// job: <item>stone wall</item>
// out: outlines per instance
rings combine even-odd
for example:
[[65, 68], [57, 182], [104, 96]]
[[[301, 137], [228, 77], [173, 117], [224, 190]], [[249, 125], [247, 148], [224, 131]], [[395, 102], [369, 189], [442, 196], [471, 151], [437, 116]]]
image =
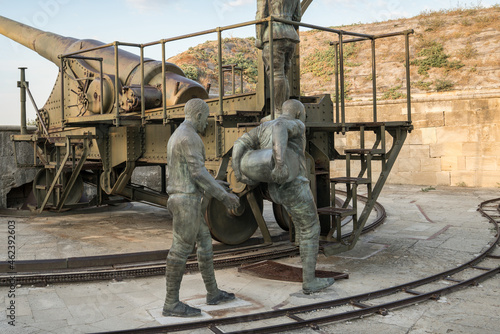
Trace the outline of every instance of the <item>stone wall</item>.
[[[397, 184], [461, 186], [476, 187], [500, 187], [500, 92], [490, 92], [486, 94], [439, 95], [435, 94], [427, 97], [417, 97], [412, 99], [412, 118], [414, 129], [409, 135], [394, 167], [388, 179], [388, 183]], [[379, 103], [378, 114], [378, 121], [396, 121], [405, 119], [406, 103], [395, 101]], [[346, 108], [346, 115], [356, 115], [347, 121], [368, 121], [372, 112], [371, 104], [361, 103], [351, 103]], [[348, 133], [335, 146], [352, 148], [359, 147], [358, 133]], [[345, 165], [342, 161], [332, 162], [333, 175], [339, 176], [344, 173]], [[379, 163], [374, 163], [374, 171], [380, 171]], [[368, 135], [366, 141], [373, 140], [374, 136]]]
[[[36, 173], [35, 168], [17, 168], [14, 157], [13, 145], [10, 139], [11, 135], [20, 133], [20, 128], [15, 126], [1, 126], [0, 129], [0, 208], [5, 208], [7, 205], [7, 195], [12, 189], [23, 185], [32, 181]], [[33, 162], [33, 147], [26, 143], [18, 143], [16, 146], [17, 156], [23, 158], [18, 162], [23, 163]]]

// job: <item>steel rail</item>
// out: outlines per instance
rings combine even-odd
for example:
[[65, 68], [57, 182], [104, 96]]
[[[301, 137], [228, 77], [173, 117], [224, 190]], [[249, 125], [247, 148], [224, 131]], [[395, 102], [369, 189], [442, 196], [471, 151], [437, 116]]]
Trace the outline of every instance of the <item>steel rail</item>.
[[[0, 274], [0, 286], [8, 286], [14, 274], [17, 284], [23, 285], [68, 283], [73, 282], [118, 279], [163, 275], [165, 271], [165, 261], [168, 250], [150, 251], [146, 252], [59, 259], [16, 261], [17, 272], [12, 273], [5, 269]], [[215, 268], [226, 268], [266, 260], [295, 256], [299, 254], [298, 246], [291, 245], [287, 242], [279, 242], [280, 235], [277, 242], [273, 246], [258, 245], [224, 250], [215, 253], [214, 264]], [[372, 223], [364, 228], [362, 233], [366, 233], [382, 224], [386, 217], [385, 208], [377, 202], [374, 208], [377, 214]], [[186, 270], [191, 271], [198, 271], [198, 266], [196, 262], [188, 262]], [[0, 268], [9, 268], [8, 262], [0, 262]], [[358, 195], [359, 200], [366, 202], [368, 197]], [[347, 233], [343, 238], [348, 238], [352, 233]], [[188, 261], [194, 261], [196, 256], [192, 256]], [[258, 250], [262, 251], [256, 254]]]
[[[500, 198], [492, 200], [486, 201], [480, 204], [478, 211], [494, 225], [496, 234], [489, 247], [478, 256], [458, 267], [419, 280], [380, 290], [357, 295], [335, 300], [253, 314], [173, 325], [108, 332], [109, 333], [162, 333], [207, 328], [216, 333], [273, 333], [309, 327], [319, 330], [318, 325], [357, 318], [378, 313], [384, 315], [393, 309], [411, 305], [431, 299], [437, 300], [444, 295], [466, 287], [476, 285], [480, 282], [494, 276], [500, 272], [500, 263], [496, 264], [496, 268], [487, 268], [475, 266], [485, 259], [500, 260], [500, 256], [490, 254], [497, 248], [500, 238], [499, 228], [500, 216], [500, 207], [497, 203], [493, 209], [496, 213], [496, 218], [486, 212], [485, 207], [492, 203], [500, 202]], [[277, 325], [234, 331], [226, 331], [220, 326], [258, 321], [278, 318], [286, 318], [287, 322]], [[301, 318], [300, 314], [313, 311], [323, 310], [346, 305], [360, 309], [339, 313], [334, 313], [324, 316], [305, 319]], [[441, 280], [447, 280], [457, 283], [450, 286], [425, 292], [418, 292], [413, 289]], [[411, 294], [411, 297], [383, 303], [370, 305], [365, 302], [382, 297], [398, 294]], [[467, 269], [476, 269], [484, 272], [466, 280], [457, 280], [450, 277]]]

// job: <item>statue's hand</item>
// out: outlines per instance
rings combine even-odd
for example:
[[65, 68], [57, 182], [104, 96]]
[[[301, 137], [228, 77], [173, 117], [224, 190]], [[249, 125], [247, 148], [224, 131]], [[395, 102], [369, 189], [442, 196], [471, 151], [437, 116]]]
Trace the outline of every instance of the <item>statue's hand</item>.
[[274, 168], [271, 173], [271, 175], [273, 182], [280, 184], [282, 184], [286, 182], [289, 176], [289, 172], [288, 168], [285, 164], [279, 165], [277, 164]]
[[230, 184], [229, 183], [223, 180], [216, 180], [217, 183], [225, 189], [223, 190], [230, 191], [230, 186], [229, 188]]
[[239, 199], [239, 197], [233, 194], [228, 192], [225, 197], [223, 201], [223, 204], [229, 209], [233, 209], [233, 210], [238, 208], [240, 204]]
[[238, 170], [234, 170], [234, 175], [237, 181], [251, 186], [256, 185], [260, 182], [256, 182], [250, 179], [244, 175]]

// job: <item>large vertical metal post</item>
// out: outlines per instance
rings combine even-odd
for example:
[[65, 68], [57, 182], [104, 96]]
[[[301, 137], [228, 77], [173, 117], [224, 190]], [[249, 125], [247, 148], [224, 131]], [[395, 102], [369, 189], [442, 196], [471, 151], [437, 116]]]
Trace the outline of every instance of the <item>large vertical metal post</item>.
[[273, 41], [273, 22], [272, 15], [271, 17], [270, 15], [268, 25], [269, 23], [269, 50], [270, 76], [269, 80], [270, 88], [270, 101], [271, 115], [271, 119], [274, 120], [275, 118], [275, 107], [274, 109], [275, 100], [274, 89], [275, 91], [274, 82], [274, 56], [273, 52], [274, 48]]
[[224, 86], [223, 82], [222, 53], [222, 31], [220, 27], [217, 28], [218, 40], [218, 57], [217, 59], [218, 63], [218, 67], [219, 99], [219, 115], [222, 116], [223, 114], [223, 106]]
[[373, 122], [377, 122], [377, 93], [376, 88], [377, 90], [376, 77], [376, 62], [375, 43], [375, 39], [371, 39], [372, 63], [372, 79], [373, 99]]
[[406, 32], [405, 33], [405, 55], [406, 75], [407, 97], [407, 118], [408, 122], [411, 122], [411, 92], [410, 71], [410, 64], [409, 43], [409, 34], [413, 32], [414, 31], [408, 31]]
[[61, 84], [61, 125], [63, 128], [64, 124], [65, 115], [64, 112], [65, 106], [64, 102], [65, 96], [65, 89], [64, 84], [65, 86], [64, 74], [64, 70], [65, 60], [62, 56], [61, 58], [60, 66]]
[[219, 108], [218, 117], [216, 116], [214, 120], [215, 142], [215, 153], [216, 157], [221, 157], [221, 150], [222, 144], [221, 139], [222, 135], [221, 131], [221, 127], [219, 123], [219, 117], [222, 121], [222, 117], [224, 114], [223, 102], [224, 90], [223, 66], [222, 61], [223, 57], [222, 52], [222, 30], [219, 26], [217, 29], [218, 41], [218, 55], [217, 62], [218, 60], [219, 86]]
[[20, 119], [21, 125], [20, 132], [22, 136], [23, 135], [27, 133], [26, 111], [26, 87], [28, 83], [26, 82], [25, 77], [25, 73], [26, 67], [20, 67], [20, 81], [18, 82], [18, 86], [20, 89], [20, 103], [21, 121]]
[[114, 43], [115, 55], [115, 107], [116, 111], [115, 120], [115, 124], [117, 127], [120, 126], [120, 118], [119, 113], [120, 115], [119, 87], [119, 56], [118, 52], [120, 51], [118, 49], [119, 43], [117, 42]]
[[340, 106], [339, 102], [340, 98], [339, 93], [339, 63], [338, 65], [339, 59], [339, 51], [338, 44], [334, 44], [335, 50], [335, 99], [336, 103], [335, 118], [335, 122], [338, 123], [340, 122]]
[[345, 133], [345, 95], [344, 68], [343, 37], [343, 33], [342, 30], [339, 34], [339, 56], [340, 78], [340, 94], [341, 102], [340, 100], [341, 106], [341, 116], [342, 132]]
[[144, 68], [144, 47], [145, 46], [141, 45], [140, 49], [140, 53], [141, 73], [141, 120], [142, 125], [144, 125], [146, 116], [145, 115], [145, 100], [144, 75], [145, 77]]
[[99, 61], [100, 65], [100, 92], [101, 96], [100, 101], [100, 114], [103, 114], [104, 112], [104, 86], [103, 67], [103, 61], [102, 57]]
[[161, 41], [162, 51], [162, 96], [163, 120], [163, 124], [166, 124], [167, 119], [166, 106], [166, 87], [165, 83], [166, 79], [166, 64], [165, 66], [166, 56], [165, 41], [163, 40]]

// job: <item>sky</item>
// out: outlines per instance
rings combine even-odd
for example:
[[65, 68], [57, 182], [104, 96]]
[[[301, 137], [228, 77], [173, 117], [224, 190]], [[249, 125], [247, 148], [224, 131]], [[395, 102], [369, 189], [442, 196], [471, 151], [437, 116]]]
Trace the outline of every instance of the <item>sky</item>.
[[[0, 0], [0, 15], [42, 30], [53, 32], [60, 35], [82, 39], [95, 39], [107, 43], [115, 41], [137, 43], [145, 43], [196, 32], [254, 20], [256, 9], [256, 0], [63, 0]], [[399, 1], [395, 0], [314, 0], [303, 16], [302, 22], [323, 26], [335, 26], [359, 23], [368, 23], [415, 16], [425, 11], [479, 6], [488, 7], [498, 4], [499, 0], [466, 1], [442, 0]], [[58, 74], [58, 67], [34, 52], [0, 34], [0, 125], [20, 125], [19, 89], [16, 84], [19, 79], [19, 67], [27, 67], [26, 78], [38, 107], [42, 108], [49, 96]], [[208, 40], [215, 40], [217, 36], [213, 34], [167, 44], [167, 59], [193, 46]], [[254, 36], [255, 28], [249, 27], [224, 32], [222, 37], [245, 37]], [[146, 57], [161, 59], [161, 48], [146, 50]], [[27, 119], [35, 120], [35, 112], [29, 100], [27, 106]]]

